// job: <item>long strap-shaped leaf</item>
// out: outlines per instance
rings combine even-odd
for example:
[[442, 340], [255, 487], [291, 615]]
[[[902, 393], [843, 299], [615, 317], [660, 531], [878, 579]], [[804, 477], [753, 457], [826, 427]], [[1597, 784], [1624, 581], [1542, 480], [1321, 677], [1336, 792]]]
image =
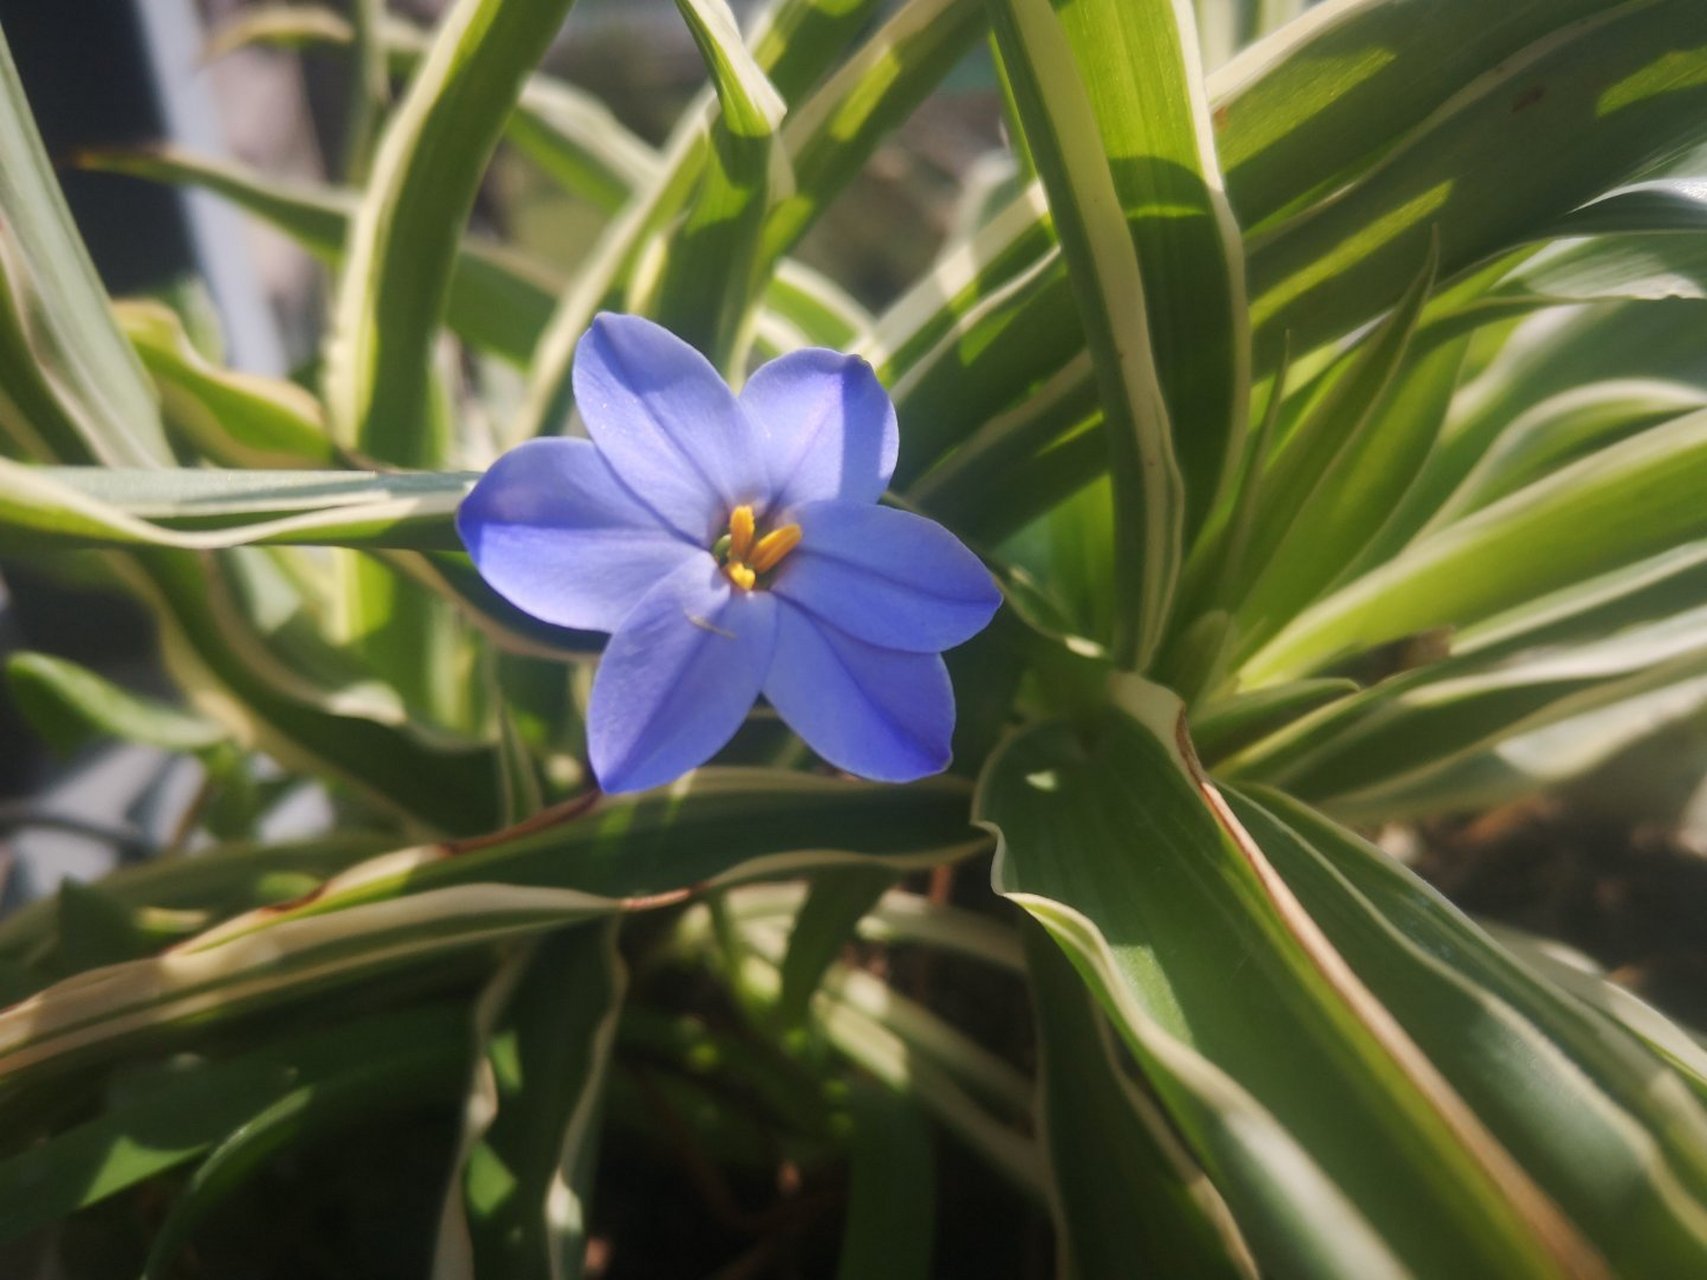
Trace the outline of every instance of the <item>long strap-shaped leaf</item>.
[[457, 473], [287, 472], [92, 468], [36, 468], [0, 459], [0, 550], [66, 549], [133, 545], [208, 550], [261, 543], [293, 543], [455, 549], [458, 545], [450, 522], [473, 477]]
[[141, 367], [109, 316], [107, 300], [60, 191], [33, 120], [4, 36], [0, 33], [0, 428], [34, 456], [132, 466], [169, 464], [172, 459]]
[[[57, 1219], [196, 1158], [211, 1149], [240, 1157], [256, 1127], [266, 1130], [278, 1104], [293, 1097], [299, 1106], [343, 1073], [376, 1069], [402, 1105], [418, 1101], [421, 1067], [437, 1076], [435, 1094], [441, 1097], [447, 1067], [452, 1090], [467, 1053], [456, 1007], [430, 1004], [420, 1008], [379, 1013], [283, 1037], [235, 1056], [193, 1057], [166, 1072], [145, 1076], [93, 1117], [0, 1160], [0, 1239], [9, 1240], [50, 1226]], [[191, 1216], [200, 1209], [205, 1183], [200, 1177], [179, 1204], [188, 1203]], [[180, 1212], [175, 1209], [163, 1230], [179, 1241]], [[214, 1168], [212, 1181], [223, 1181], [222, 1170]]]
[[[347, 831], [306, 840], [266, 844], [246, 841], [216, 846], [199, 852], [194, 859], [156, 859], [124, 867], [102, 880], [101, 894], [131, 916], [140, 919], [156, 908], [194, 912], [203, 924], [305, 891], [343, 868], [387, 850], [395, 841], [381, 831]], [[0, 923], [0, 957], [32, 967], [54, 949], [60, 925], [53, 898], [42, 898], [15, 911]]]
[[[1222, 571], [1233, 578], [1221, 598], [1233, 602], [1240, 653], [1252, 652], [1334, 579], [1343, 568], [1347, 548], [1363, 545], [1383, 525], [1432, 446], [1456, 380], [1460, 349], [1449, 345], [1439, 359], [1410, 369], [1405, 364], [1416, 325], [1434, 283], [1435, 257], [1432, 251], [1417, 278], [1386, 319], [1322, 378], [1323, 387], [1311, 391], [1271, 457], [1256, 459], [1245, 498], [1255, 502], [1254, 517], [1243, 541]], [[1402, 403], [1409, 416], [1391, 414], [1394, 403]]]
[[1503, 1148], [1352, 970], [1181, 749], [1180, 702], [1160, 689], [1134, 682], [1122, 694], [1136, 717], [1117, 711], [1095, 726], [1041, 726], [1015, 738], [991, 760], [980, 786], [976, 812], [1003, 834], [993, 882], [1049, 928], [1101, 1000], [1188, 1144], [1228, 1203], [1265, 1271], [1364, 1278], [1401, 1269], [1420, 1276], [1606, 1276], [1601, 1259]]
[[[557, 78], [537, 73], [529, 76], [506, 127], [507, 139], [568, 191], [611, 213], [617, 209], [636, 186], [651, 180], [659, 161], [653, 149], [631, 132], [599, 100]], [[218, 30], [205, 55], [212, 59], [251, 44], [346, 48], [356, 42], [353, 24], [340, 13], [317, 5], [291, 5], [248, 8]], [[379, 23], [379, 38], [392, 71], [406, 78], [413, 75], [430, 48], [430, 35], [404, 19], [392, 17]]]
[[984, 26], [983, 0], [908, 0], [815, 90], [788, 114], [780, 138], [794, 170], [795, 190], [772, 209], [765, 227], [764, 257], [769, 262], [786, 252], [891, 131], [901, 123], [962, 57]]
[[793, 184], [776, 137], [787, 106], [746, 47], [726, 0], [677, 0], [699, 49], [720, 107], [710, 129], [711, 145], [698, 190], [666, 260], [652, 309], [660, 322], [705, 352], [713, 363], [733, 373], [743, 344], [741, 331], [758, 284], [760, 238], [768, 209]]
[[[196, 186], [212, 190], [284, 232], [322, 260], [335, 265], [341, 261], [355, 201], [341, 188], [275, 181], [237, 164], [166, 148], [139, 151], [90, 152], [78, 157], [84, 167], [127, 173], [157, 181]], [[563, 281], [540, 262], [472, 236], [463, 241], [452, 274], [444, 324], [468, 342], [516, 365], [526, 364], [549, 321]], [[767, 318], [784, 321], [803, 332], [809, 344], [847, 347], [871, 322], [847, 296], [817, 274], [785, 259], [766, 287]]]
[[1269, 791], [1253, 798], [1231, 797], [1231, 804], [1288, 884], [1341, 951], [1525, 1167], [1604, 1253], [1620, 1276], [1688, 1274], [1707, 1258], [1707, 1119], [1700, 1102], [1639, 1043], [1527, 971], [1434, 892], [1376, 850], [1292, 799]]
[[598, 1119], [627, 980], [614, 919], [553, 934], [508, 959], [476, 1007], [474, 1034], [476, 1052], [461, 1146], [446, 1193], [433, 1272], [437, 1280], [493, 1275], [523, 1280], [569, 1280], [580, 1275], [587, 1245], [589, 1188], [599, 1132]]
[[240, 741], [264, 751], [291, 768], [344, 784], [414, 828], [463, 833], [489, 828], [498, 819], [497, 766], [491, 747], [471, 742], [424, 743], [396, 713], [384, 718], [363, 700], [340, 697], [281, 662], [235, 595], [224, 561], [166, 551], [140, 550], [108, 556], [121, 581], [141, 598], [157, 620], [164, 660], [174, 679], [198, 708], [227, 727]]
[[1707, 530], [1707, 507], [1700, 501], [1703, 475], [1707, 475], [1707, 413], [1694, 413], [1608, 447], [1414, 543], [1394, 559], [1308, 608], [1244, 665], [1244, 676], [1255, 682], [1305, 672], [1333, 656], [1438, 625], [1471, 623], [1593, 575], [1668, 549]]
[[1226, 1206], [1183, 1147], [1156, 1100], [1128, 1077], [1105, 1019], [1068, 958], [1040, 926], [1031, 925], [1026, 933], [1026, 954], [1038, 1034], [1038, 1103], [1040, 1138], [1050, 1172], [1062, 1275], [1236, 1277], [1255, 1276], [1254, 1265]]
[[[1540, 234], [1575, 205], [1640, 172], [1648, 156], [1688, 145], [1702, 136], [1701, 88], [1677, 42], [1707, 20], [1707, 11], [1685, 0], [1512, 0], [1497, 23], [1477, 21], [1478, 0], [1446, 0], [1425, 6], [1364, 0], [1324, 3], [1210, 78], [1209, 93], [1230, 200], [1245, 226], [1253, 290], [1265, 327], [1259, 368], [1272, 367], [1284, 329], [1293, 329], [1295, 355], [1387, 310], [1413, 276], [1436, 222], [1441, 225], [1441, 277], [1450, 279], [1499, 249]], [[881, 317], [869, 347], [883, 355], [887, 380], [898, 383], [929, 352], [957, 361], [966, 312], [995, 290], [1043, 261], [1053, 242], [1037, 188], [1022, 192], [972, 244], [956, 246], [937, 275]], [[950, 443], [1060, 368], [1082, 345], [1058, 326], [998, 364], [970, 366], [948, 391], [980, 405], [944, 429]], [[1528, 176], [1520, 185], [1507, 177], [1520, 164]]]
[[[1690, 0], [1624, 0], [1597, 4], [1587, 16], [1558, 28], [1447, 97], [1425, 120], [1397, 137], [1358, 180], [1251, 238], [1252, 322], [1272, 346], [1287, 328], [1304, 349], [1355, 326], [1402, 292], [1431, 234], [1440, 237], [1442, 274], [1449, 278], [1492, 253], [1527, 239], [1567, 210], [1638, 173], [1647, 164], [1700, 138], [1707, 87], [1700, 82], [1700, 53], [1665, 55], [1707, 41], [1707, 12]], [[1508, 181], [1516, 164], [1525, 170], [1522, 184]], [[1573, 6], [1549, 6], [1560, 17]]]
[[410, 1107], [444, 1100], [451, 1095], [458, 1077], [466, 1073], [466, 1047], [446, 1039], [411, 1040], [407, 1026], [398, 1026], [392, 1040], [364, 1053], [350, 1051], [342, 1063], [303, 1080], [238, 1125], [209, 1153], [173, 1201], [152, 1240], [139, 1280], [164, 1280], [202, 1222], [231, 1197], [262, 1176], [284, 1151], [311, 1145], [374, 1120], [387, 1112], [406, 1112]]
[[428, 438], [427, 411], [431, 345], [444, 310], [458, 244], [484, 168], [521, 91], [522, 83], [560, 28], [573, 0], [459, 0], [439, 29], [430, 51], [386, 130], [352, 230], [327, 349], [325, 397], [335, 436], [364, 455], [403, 465], [430, 465], [442, 459], [443, 445]]
[[115, 316], [143, 362], [160, 393], [169, 426], [187, 437], [202, 457], [222, 465], [258, 467], [331, 466], [334, 452], [317, 399], [294, 383], [227, 369], [208, 360], [193, 344], [179, 315], [163, 304], [148, 300], [115, 303]]
[[997, 0], [991, 7], [993, 33], [1010, 77], [1030, 149], [1046, 187], [1101, 389], [1114, 490], [1117, 601], [1112, 649], [1116, 661], [1127, 668], [1142, 668], [1161, 639], [1180, 566], [1183, 531], [1183, 489], [1173, 451], [1168, 409], [1157, 374], [1145, 301], [1145, 287], [1080, 65], [1049, 0]]
[[1407, 774], [1436, 771], [1509, 738], [1589, 714], [1631, 699], [1707, 679], [1707, 611], [1696, 597], [1668, 618], [1626, 627], [1590, 642], [1522, 653], [1506, 660], [1471, 655], [1450, 658], [1387, 680], [1280, 733], [1231, 765], [1242, 774], [1285, 786], [1295, 794], [1335, 807], [1343, 797], [1366, 809], [1365, 793], [1403, 784]]
[[1173, 426], [1173, 447], [1184, 480], [1187, 530], [1201, 526], [1218, 494], [1226, 467], [1239, 457], [1248, 414], [1250, 360], [1243, 243], [1221, 182], [1191, 3], [1186, 0], [1076, 0], [1058, 10], [1091, 97], [1103, 143], [1138, 253], [1157, 367]]
[[[682, 903], [697, 893], [728, 885], [846, 865], [885, 865], [902, 872], [969, 855], [988, 845], [966, 822], [966, 787], [948, 780], [899, 789], [758, 770], [707, 770], [668, 795], [617, 798], [546, 814], [490, 837], [400, 850], [352, 868], [296, 903], [240, 916], [157, 957], [80, 974], [0, 1013], [0, 1079], [54, 1063], [63, 1052], [108, 1052], [127, 1036], [192, 1018], [223, 1016], [495, 940], [543, 932], [557, 926]], [[824, 831], [836, 831], [834, 846], [825, 847]]]
[[[658, 175], [650, 185], [636, 191], [621, 213], [607, 226], [558, 304], [534, 354], [527, 398], [510, 433], [517, 440], [552, 432], [565, 409], [570, 393], [569, 380], [575, 346], [599, 307], [616, 294], [651, 238], [666, 231], [669, 223], [694, 196], [712, 148], [712, 130], [718, 108], [717, 94], [709, 87], [684, 111], [663, 150]], [[861, 20], [872, 0], [774, 0], [755, 17], [747, 36], [754, 64], [786, 100], [792, 100], [832, 63], [842, 37]]]

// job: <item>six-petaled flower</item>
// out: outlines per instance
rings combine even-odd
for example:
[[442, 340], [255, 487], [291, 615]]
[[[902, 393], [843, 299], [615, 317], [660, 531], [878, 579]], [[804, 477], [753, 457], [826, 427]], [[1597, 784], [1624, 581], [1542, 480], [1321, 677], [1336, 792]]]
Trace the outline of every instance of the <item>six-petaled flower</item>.
[[940, 654], [983, 629], [1001, 600], [990, 573], [952, 534], [927, 518], [877, 504], [894, 470], [899, 439], [893, 406], [867, 363], [817, 347], [792, 352], [758, 368], [737, 397], [699, 353], [660, 327], [638, 317], [604, 314], [597, 318], [577, 348], [572, 387], [590, 439], [542, 438], [507, 452], [480, 480], [458, 511], [458, 530], [483, 578], [518, 607], [552, 624], [613, 633], [595, 676], [587, 719], [591, 764], [604, 790], [629, 791], [660, 785], [703, 763], [731, 739], [759, 695], [825, 760], [865, 778], [905, 782], [946, 768], [954, 717], [953, 692]]

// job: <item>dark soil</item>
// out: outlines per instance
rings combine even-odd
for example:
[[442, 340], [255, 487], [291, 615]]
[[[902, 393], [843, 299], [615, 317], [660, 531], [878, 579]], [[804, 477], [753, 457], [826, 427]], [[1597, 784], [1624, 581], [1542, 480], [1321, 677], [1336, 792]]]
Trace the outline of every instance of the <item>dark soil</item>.
[[1414, 867], [1466, 911], [1572, 945], [1605, 966], [1613, 978], [1673, 1017], [1699, 1029], [1707, 1028], [1707, 859], [1662, 829], [1646, 829], [1573, 810], [1561, 800], [1540, 800], [1504, 807], [1470, 821], [1432, 824], [1424, 830], [1424, 852]]

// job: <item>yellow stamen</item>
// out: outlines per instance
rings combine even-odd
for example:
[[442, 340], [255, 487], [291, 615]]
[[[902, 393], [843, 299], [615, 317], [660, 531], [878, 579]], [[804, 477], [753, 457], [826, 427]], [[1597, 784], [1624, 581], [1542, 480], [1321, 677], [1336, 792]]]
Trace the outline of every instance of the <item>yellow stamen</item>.
[[726, 574], [735, 585], [744, 590], [751, 591], [756, 583], [756, 574], [754, 569], [743, 563], [732, 561], [724, 567]]
[[746, 561], [752, 548], [756, 525], [753, 508], [749, 505], [743, 504], [735, 508], [731, 513], [729, 523], [730, 549], [730, 557], [732, 561]]
[[778, 564], [799, 544], [802, 534], [798, 524], [788, 524], [771, 531], [762, 537], [754, 548], [750, 557], [744, 557], [758, 573], [768, 572]]

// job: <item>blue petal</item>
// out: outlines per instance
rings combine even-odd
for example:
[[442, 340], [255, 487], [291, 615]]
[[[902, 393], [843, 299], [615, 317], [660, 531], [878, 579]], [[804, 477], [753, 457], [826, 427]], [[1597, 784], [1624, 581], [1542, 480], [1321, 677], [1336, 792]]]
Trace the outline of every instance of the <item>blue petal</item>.
[[945, 665], [939, 655], [902, 652], [867, 644], [784, 602], [778, 611], [776, 651], [763, 691], [783, 720], [822, 757], [843, 770], [878, 781], [905, 782], [942, 771], [949, 764], [954, 715], [953, 693]]
[[807, 348], [774, 359], [755, 372], [741, 392], [740, 403], [763, 441], [775, 508], [780, 510], [811, 501], [837, 498], [864, 503], [875, 502], [886, 489], [897, 459], [898, 431], [894, 407], [870, 366], [862, 359], [821, 348]]
[[597, 316], [577, 347], [573, 370], [574, 398], [592, 439], [621, 480], [665, 521], [691, 539], [707, 547], [722, 530], [733, 507], [747, 502], [763, 507], [770, 492], [762, 450], [732, 392], [700, 353], [658, 325], [638, 317], [604, 313]]
[[648, 590], [691, 558], [711, 562], [708, 553], [665, 526], [623, 486], [591, 442], [554, 438], [529, 441], [505, 454], [485, 474], [457, 510], [457, 530], [482, 577], [505, 598], [527, 612], [555, 625], [611, 632]]
[[709, 558], [703, 563], [689, 563], [655, 586], [627, 617], [606, 648], [592, 687], [588, 716], [590, 760], [601, 787], [610, 792], [641, 790], [666, 783], [705, 762], [731, 738], [754, 702], [771, 663], [776, 631], [776, 601], [765, 592], [738, 592]]
[[802, 527], [802, 541], [781, 565], [774, 583], [774, 591], [861, 640], [886, 648], [935, 653], [963, 642], [986, 626], [1002, 599], [994, 581], [977, 557], [943, 527], [919, 515], [883, 507], [829, 500], [797, 508], [790, 517]]

